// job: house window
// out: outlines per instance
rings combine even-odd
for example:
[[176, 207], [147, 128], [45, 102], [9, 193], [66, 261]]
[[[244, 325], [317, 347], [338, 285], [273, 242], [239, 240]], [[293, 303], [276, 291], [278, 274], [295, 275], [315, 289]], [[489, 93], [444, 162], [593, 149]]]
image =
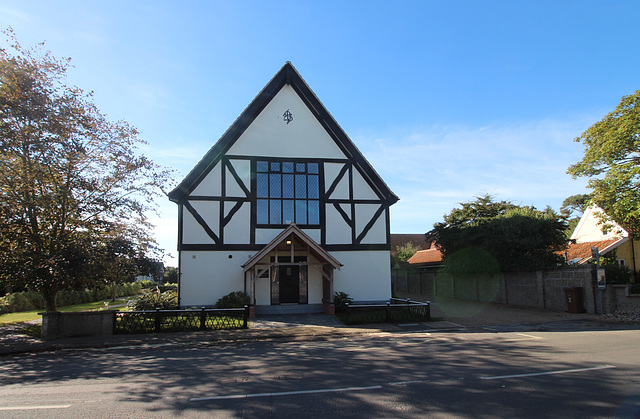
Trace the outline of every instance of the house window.
[[269, 161], [261, 160], [256, 162], [256, 191], [257, 199], [256, 203], [257, 225], [285, 225], [291, 223], [302, 225], [319, 225], [319, 194], [319, 163], [315, 162], [283, 161]]
[[617, 262], [619, 266], [626, 266], [625, 259], [618, 259]]

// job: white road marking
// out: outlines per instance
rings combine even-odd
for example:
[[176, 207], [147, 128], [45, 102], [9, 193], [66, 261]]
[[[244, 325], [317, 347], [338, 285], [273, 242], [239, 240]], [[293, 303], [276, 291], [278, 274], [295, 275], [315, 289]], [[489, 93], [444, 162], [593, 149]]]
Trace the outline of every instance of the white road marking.
[[0, 407], [0, 411], [6, 411], [25, 410], [29, 410], [50, 409], [63, 409], [71, 407], [71, 405], [51, 405], [47, 406], [27, 406], [5, 407]]
[[383, 387], [378, 385], [379, 386], [359, 387], [342, 388], [328, 389], [306, 390], [271, 393], [240, 394], [235, 395], [217, 396], [194, 398], [189, 399], [190, 402], [200, 401], [223, 400], [262, 397], [269, 397], [293, 395], [310, 394], [318, 393], [337, 392], [360, 391], [380, 389]]
[[512, 378], [516, 378], [547, 375], [562, 374], [579, 372], [599, 370], [606, 369], [616, 368], [615, 366], [609, 365], [604, 365], [604, 366], [585, 368], [579, 369], [561, 370], [544, 372], [523, 374], [509, 375], [498, 376], [478, 377], [483, 380], [490, 380]]
[[414, 381], [395, 382], [388, 383], [389, 385], [396, 386], [401, 386], [403, 385], [414, 384], [428, 383], [431, 381], [425, 380], [412, 380]]
[[520, 341], [535, 340], [544, 339], [541, 337], [535, 336], [522, 333], [516, 333], [516, 335], [523, 336], [524, 338], [517, 339], [519, 338], [505, 340], [504, 342], [515, 342]]
[[530, 335], [522, 333], [518, 333], [518, 335], [528, 337], [534, 339], [542, 339], [542, 337], [534, 336], [535, 335]]

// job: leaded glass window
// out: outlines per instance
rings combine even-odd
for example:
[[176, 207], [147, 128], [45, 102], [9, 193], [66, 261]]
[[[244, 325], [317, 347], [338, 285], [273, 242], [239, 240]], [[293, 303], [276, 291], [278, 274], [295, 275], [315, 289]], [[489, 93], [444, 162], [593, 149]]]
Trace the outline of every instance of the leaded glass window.
[[320, 225], [319, 207], [320, 190], [319, 177], [319, 163], [315, 162], [284, 161], [280, 162], [261, 160], [256, 162], [256, 221], [258, 225], [283, 225], [295, 222], [301, 225]]

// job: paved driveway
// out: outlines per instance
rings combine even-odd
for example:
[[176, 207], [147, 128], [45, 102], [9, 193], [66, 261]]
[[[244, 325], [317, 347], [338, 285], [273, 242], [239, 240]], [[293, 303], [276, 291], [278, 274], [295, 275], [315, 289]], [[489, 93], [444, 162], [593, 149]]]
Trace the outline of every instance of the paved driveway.
[[432, 317], [441, 319], [468, 327], [489, 326], [512, 324], [534, 324], [573, 320], [602, 320], [601, 316], [587, 313], [575, 314], [529, 307], [518, 307], [500, 304], [482, 303], [416, 294], [400, 293], [398, 298], [409, 298], [415, 301], [431, 301], [432, 305], [431, 313]]
[[342, 326], [342, 324], [335, 316], [331, 316], [324, 314], [292, 314], [288, 315], [267, 315], [259, 316], [252, 320], [250, 326], [252, 328], [279, 328], [288, 327], [311, 326], [322, 326], [331, 327]]

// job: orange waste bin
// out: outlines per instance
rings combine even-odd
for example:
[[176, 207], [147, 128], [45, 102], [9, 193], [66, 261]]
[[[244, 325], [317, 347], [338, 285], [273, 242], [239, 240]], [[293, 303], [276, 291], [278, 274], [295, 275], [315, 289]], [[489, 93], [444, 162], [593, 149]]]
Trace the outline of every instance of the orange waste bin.
[[577, 314], [585, 311], [583, 307], [583, 297], [582, 299], [583, 291], [583, 287], [566, 287], [562, 289], [565, 293], [565, 297], [567, 304], [568, 312]]

